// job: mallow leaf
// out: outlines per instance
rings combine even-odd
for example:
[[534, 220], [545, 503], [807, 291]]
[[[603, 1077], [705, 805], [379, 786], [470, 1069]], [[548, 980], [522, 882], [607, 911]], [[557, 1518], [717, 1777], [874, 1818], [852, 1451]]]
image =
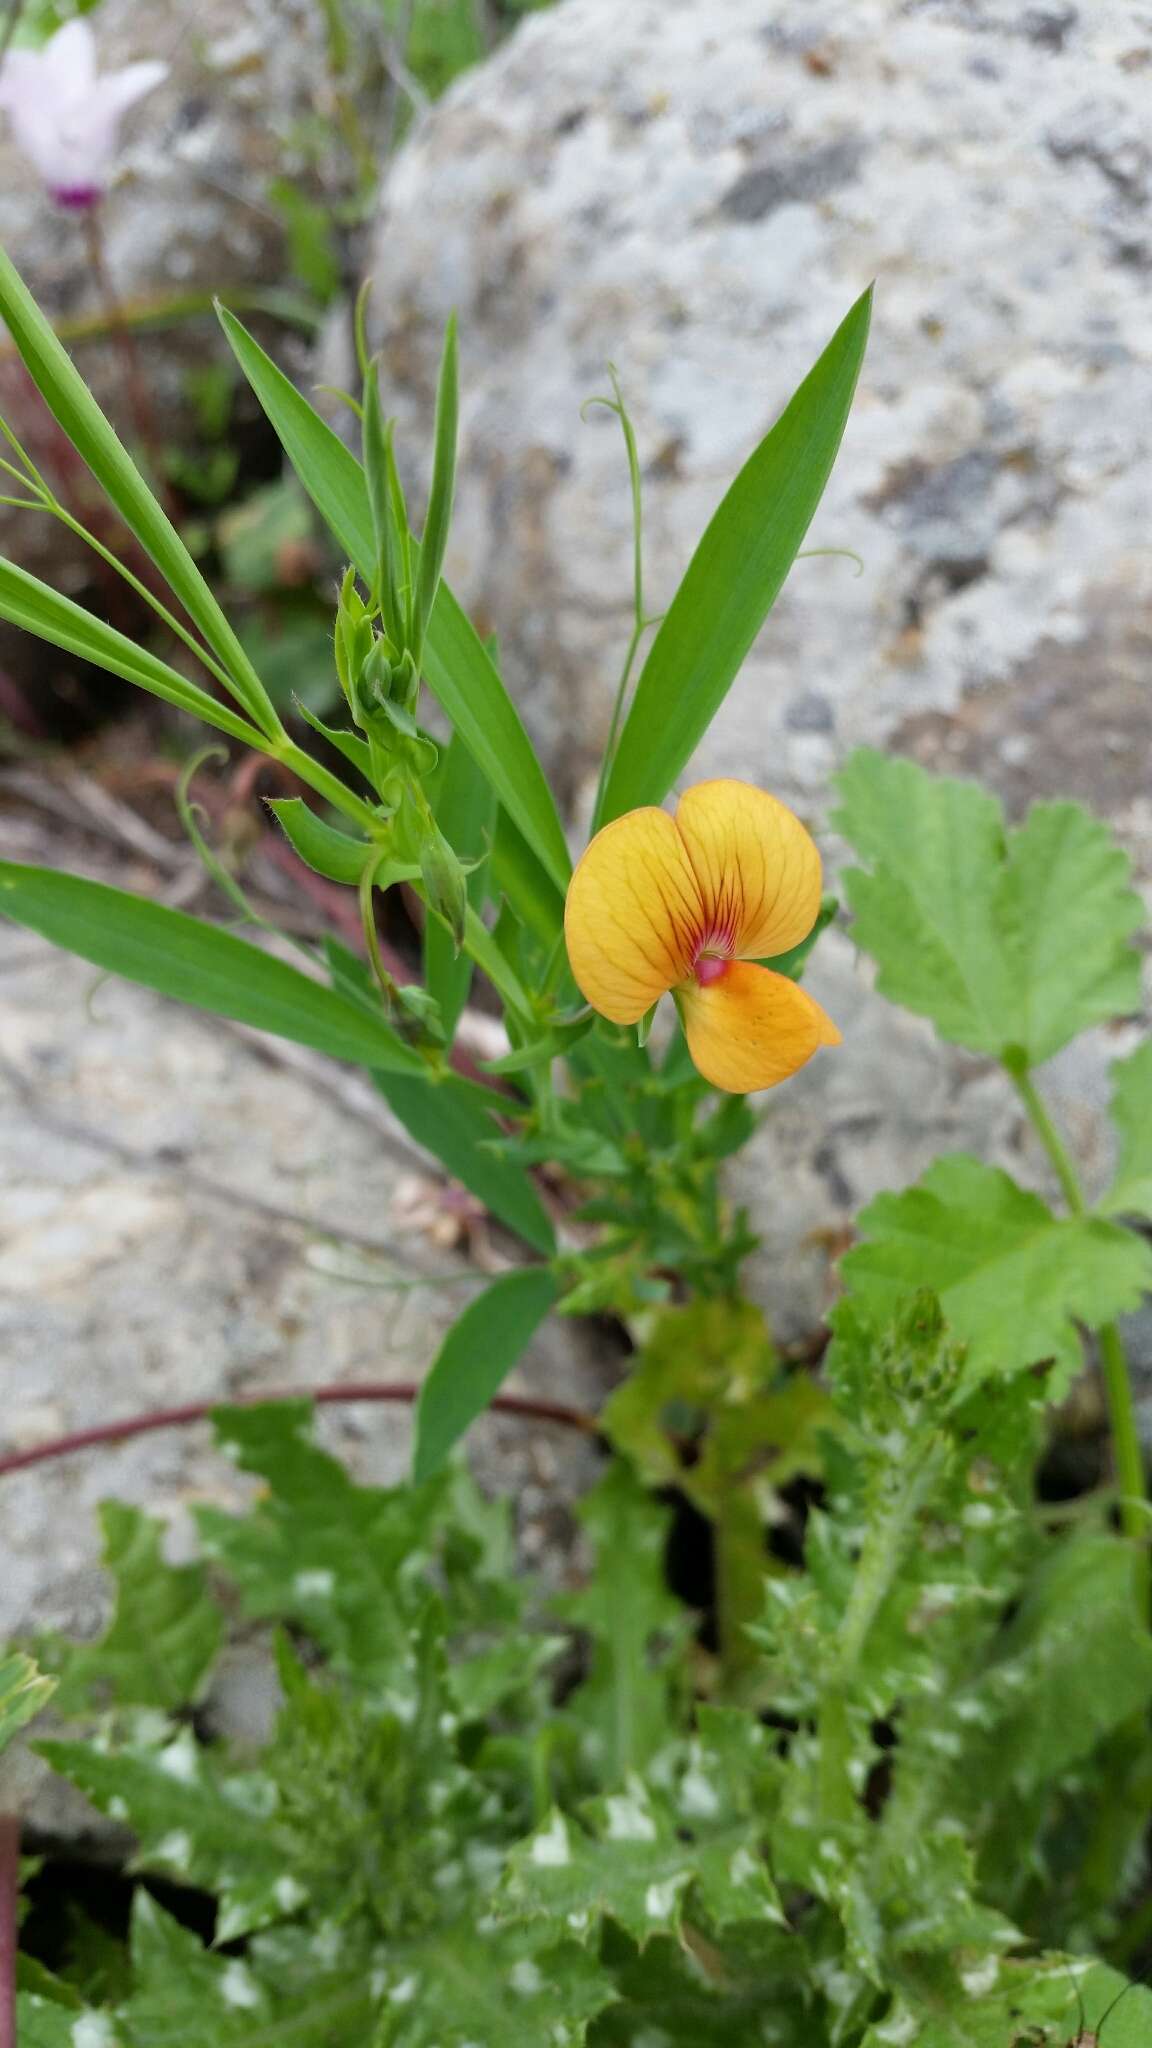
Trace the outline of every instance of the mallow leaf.
[[943, 1037], [977, 1052], [1039, 1065], [1085, 1028], [1139, 1007], [1141, 963], [1130, 939], [1144, 916], [1125, 857], [1103, 825], [1077, 803], [1038, 803], [1022, 826], [1008, 831], [998, 800], [972, 782], [932, 776], [913, 762], [859, 749], [838, 777], [842, 803], [833, 821], [871, 868], [850, 870], [844, 878], [856, 941], [876, 960], [880, 992], [931, 1020]]
[[1106, 1214], [1152, 1216], [1152, 1038], [1128, 1058], [1113, 1065], [1112, 1117], [1120, 1140], [1116, 1179], [1100, 1206]]
[[867, 1309], [886, 1314], [917, 1287], [929, 1287], [937, 1296], [954, 1337], [969, 1348], [965, 1381], [1008, 1376], [1050, 1359], [1049, 1393], [1059, 1396], [1079, 1367], [1082, 1353], [1076, 1323], [1095, 1327], [1135, 1308], [1152, 1284], [1152, 1248], [1119, 1226], [1096, 1217], [1056, 1218], [1039, 1197], [1020, 1188], [1007, 1174], [960, 1153], [937, 1160], [919, 1183], [899, 1194], [880, 1194], [858, 1219], [862, 1242], [844, 1259], [844, 1281]]

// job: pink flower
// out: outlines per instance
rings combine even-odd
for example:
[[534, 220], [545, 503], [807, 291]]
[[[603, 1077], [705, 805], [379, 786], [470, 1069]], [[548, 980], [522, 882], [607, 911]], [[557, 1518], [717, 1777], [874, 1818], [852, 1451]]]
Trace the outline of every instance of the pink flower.
[[65, 24], [38, 50], [11, 50], [0, 68], [0, 108], [8, 113], [15, 141], [40, 174], [54, 200], [65, 208], [82, 209], [96, 205], [106, 191], [112, 171], [120, 119], [126, 110], [167, 76], [166, 64], [146, 60], [100, 76], [97, 72], [95, 39], [87, 22], [78, 18]]

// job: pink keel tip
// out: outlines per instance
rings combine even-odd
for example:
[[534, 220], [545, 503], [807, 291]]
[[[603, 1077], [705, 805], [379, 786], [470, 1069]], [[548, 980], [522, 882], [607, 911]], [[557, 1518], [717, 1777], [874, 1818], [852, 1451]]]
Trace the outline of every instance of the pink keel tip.
[[52, 188], [51, 196], [55, 203], [63, 209], [72, 212], [87, 212], [98, 205], [103, 195], [102, 188], [94, 184]]
[[705, 987], [714, 984], [724, 975], [730, 963], [727, 958], [714, 955], [700, 954], [694, 963], [694, 973], [699, 985]]

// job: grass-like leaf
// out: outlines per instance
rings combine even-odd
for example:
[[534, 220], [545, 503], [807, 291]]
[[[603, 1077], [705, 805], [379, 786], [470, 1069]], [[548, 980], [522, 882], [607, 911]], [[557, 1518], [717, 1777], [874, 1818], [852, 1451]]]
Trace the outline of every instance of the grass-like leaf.
[[460, 1316], [447, 1335], [420, 1392], [416, 1413], [413, 1477], [417, 1483], [440, 1469], [453, 1447], [488, 1404], [556, 1300], [558, 1286], [548, 1267], [529, 1267], [499, 1276]]
[[0, 315], [32, 379], [61, 428], [229, 673], [236, 698], [262, 733], [274, 739], [284, 737], [282, 724], [240, 641], [184, 543], [117, 436], [5, 252], [0, 247]]
[[97, 966], [187, 1004], [276, 1034], [353, 1063], [421, 1075], [423, 1063], [380, 1016], [375, 1018], [357, 1002], [225, 930], [108, 886], [48, 869], [0, 862], [0, 912]]
[[856, 303], [767, 436], [741, 470], [706, 529], [647, 655], [610, 772], [600, 815], [601, 824], [637, 806], [661, 802], [713, 720], [767, 616], [799, 550], [826, 485], [844, 431], [867, 339], [871, 302], [869, 290]]
[[265, 739], [259, 730], [153, 654], [16, 565], [0, 559], [0, 618], [127, 681], [252, 747], [262, 748]]
[[[521, 721], [480, 638], [447, 587], [441, 581], [429, 624], [422, 665], [428, 684], [557, 888], [564, 889], [571, 864], [553, 797]], [[372, 584], [376, 566], [376, 541], [365, 476], [361, 465], [234, 317], [221, 310], [224, 329], [243, 370], [280, 439], [289, 460], [349, 560], [367, 584]]]

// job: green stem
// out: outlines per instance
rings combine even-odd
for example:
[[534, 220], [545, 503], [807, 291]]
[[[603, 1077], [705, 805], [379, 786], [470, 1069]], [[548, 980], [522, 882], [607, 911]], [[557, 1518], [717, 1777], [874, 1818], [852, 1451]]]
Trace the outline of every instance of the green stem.
[[1074, 1162], [1047, 1108], [1027, 1072], [1009, 1067], [1008, 1071], [1024, 1105], [1030, 1121], [1046, 1152], [1056, 1174], [1071, 1213], [1077, 1216], [1084, 1215], [1086, 1206]]
[[851, 1727], [849, 1704], [853, 1686], [872, 1625], [902, 1565], [915, 1520], [939, 1479], [940, 1441], [916, 1437], [910, 1442], [905, 1460], [908, 1479], [866, 1531], [847, 1604], [838, 1633], [834, 1665], [823, 1692], [817, 1727], [821, 1813], [828, 1823], [844, 1823], [852, 1819], [858, 1805], [849, 1770], [851, 1754]]
[[[1113, 1321], [1100, 1327], [1096, 1334], [1109, 1411], [1114, 1462], [1119, 1493], [1119, 1516], [1122, 1532], [1137, 1547], [1139, 1588], [1143, 1604], [1147, 1606], [1152, 1586], [1152, 1573], [1147, 1548], [1147, 1480], [1137, 1424], [1129, 1369], [1119, 1330]], [[1088, 1211], [1074, 1162], [1050, 1114], [1027, 1071], [1006, 1067], [1056, 1174], [1072, 1215], [1082, 1218]]]

